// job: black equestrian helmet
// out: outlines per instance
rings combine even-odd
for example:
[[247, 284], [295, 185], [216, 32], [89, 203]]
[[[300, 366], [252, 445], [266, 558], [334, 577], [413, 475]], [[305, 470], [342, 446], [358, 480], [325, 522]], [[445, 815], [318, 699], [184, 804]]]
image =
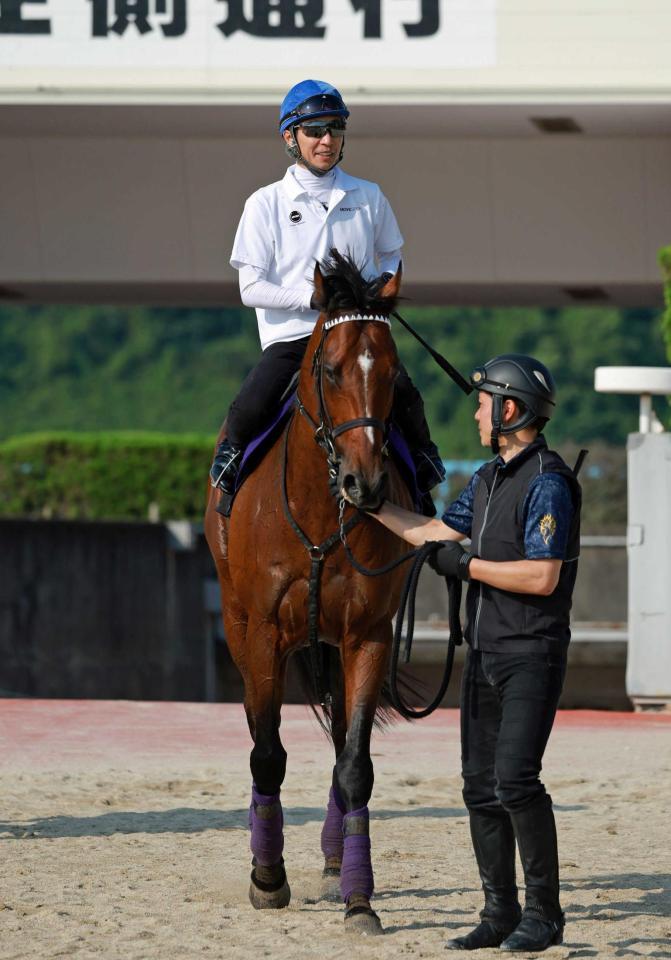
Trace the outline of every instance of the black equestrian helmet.
[[[542, 427], [552, 416], [555, 405], [556, 390], [553, 378], [546, 366], [533, 357], [519, 354], [505, 354], [495, 357], [471, 373], [470, 380], [475, 390], [484, 391], [493, 395], [516, 400], [522, 404], [521, 416], [513, 423], [499, 429], [501, 433], [511, 433], [533, 424]], [[541, 423], [535, 424], [538, 419]]]

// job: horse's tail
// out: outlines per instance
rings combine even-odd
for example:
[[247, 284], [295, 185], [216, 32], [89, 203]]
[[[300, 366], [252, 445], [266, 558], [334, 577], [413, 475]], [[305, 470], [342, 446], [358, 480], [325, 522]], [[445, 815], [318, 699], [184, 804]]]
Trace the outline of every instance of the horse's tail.
[[[333, 714], [331, 704], [321, 705], [309, 649], [303, 646], [294, 655], [292, 659], [295, 666], [299, 682], [307, 703], [327, 737], [333, 742]], [[343, 683], [342, 667], [338, 648], [330, 644], [320, 643], [321, 666], [324, 689], [329, 692], [333, 700], [342, 695]], [[382, 685], [379, 704], [376, 710], [374, 725], [379, 729], [386, 729], [403, 716], [394, 708], [388, 679]], [[424, 700], [427, 688], [421, 680], [398, 675], [397, 684], [405, 702], [420, 703]]]

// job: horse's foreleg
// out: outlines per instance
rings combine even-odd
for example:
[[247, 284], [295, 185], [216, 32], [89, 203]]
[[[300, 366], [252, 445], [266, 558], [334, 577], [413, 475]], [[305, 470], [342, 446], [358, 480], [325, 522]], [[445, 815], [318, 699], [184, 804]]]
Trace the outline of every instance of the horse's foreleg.
[[[340, 890], [340, 877], [343, 853], [343, 819], [346, 809], [338, 788], [336, 769], [334, 765], [326, 813], [321, 835], [321, 847], [324, 858], [324, 866], [322, 876], [321, 895], [330, 899], [339, 897]], [[345, 746], [347, 729], [342, 668], [338, 649], [327, 648], [331, 661], [331, 692], [332, 698], [331, 719], [331, 729], [336, 759], [340, 756]]]
[[250, 899], [254, 907], [261, 909], [286, 907], [291, 899], [283, 861], [283, 816], [280, 793], [286, 770], [286, 754], [279, 735], [280, 717], [286, 663], [280, 658], [276, 632], [266, 623], [252, 631], [248, 631], [249, 651], [246, 659], [245, 682], [245, 708], [254, 746], [249, 757], [253, 783], [249, 818], [253, 864], [250, 889]]
[[344, 644], [345, 689], [347, 724], [347, 737], [345, 746], [336, 762], [336, 781], [346, 811], [343, 818], [343, 856], [341, 872], [341, 893], [346, 906], [345, 922], [348, 927], [369, 935], [383, 932], [380, 922], [370, 905], [374, 884], [369, 833], [369, 817], [368, 804], [372, 792], [374, 777], [370, 749], [371, 732], [388, 658], [391, 625], [377, 631], [375, 639], [359, 642], [352, 639]]

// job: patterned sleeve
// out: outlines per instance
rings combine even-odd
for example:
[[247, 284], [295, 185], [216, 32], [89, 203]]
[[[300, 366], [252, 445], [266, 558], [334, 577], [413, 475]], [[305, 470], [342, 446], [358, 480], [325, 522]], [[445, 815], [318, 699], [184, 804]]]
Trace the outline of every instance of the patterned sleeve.
[[470, 536], [473, 518], [473, 507], [475, 487], [480, 475], [476, 472], [460, 495], [448, 506], [441, 519], [443, 523], [466, 536]]
[[574, 510], [569, 484], [562, 475], [555, 473], [539, 474], [532, 483], [524, 503], [525, 533], [525, 558], [530, 559], [566, 559], [566, 552], [571, 523]]

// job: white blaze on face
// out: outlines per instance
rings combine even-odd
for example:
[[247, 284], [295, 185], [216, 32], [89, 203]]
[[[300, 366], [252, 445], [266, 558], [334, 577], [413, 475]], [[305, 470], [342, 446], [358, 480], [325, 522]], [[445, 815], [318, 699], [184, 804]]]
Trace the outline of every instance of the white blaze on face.
[[[370, 417], [368, 389], [368, 379], [374, 363], [374, 357], [367, 348], [358, 358], [358, 363], [361, 368], [363, 373], [364, 391], [365, 416]], [[374, 443], [374, 428], [369, 426], [364, 428], [364, 432], [372, 444]]]

